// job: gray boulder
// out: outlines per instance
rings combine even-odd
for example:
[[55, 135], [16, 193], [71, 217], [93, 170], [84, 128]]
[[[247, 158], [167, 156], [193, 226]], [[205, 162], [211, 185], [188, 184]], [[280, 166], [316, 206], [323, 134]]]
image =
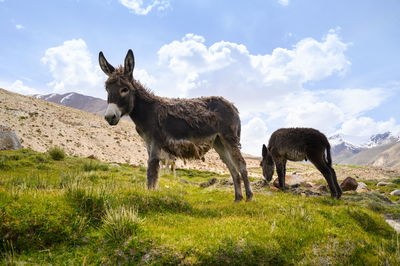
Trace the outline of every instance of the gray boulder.
[[0, 125], [0, 150], [13, 150], [22, 149], [22, 146], [19, 139], [15, 133], [12, 129], [6, 126], [2, 125]]
[[389, 194], [396, 196], [400, 196], [400, 190], [398, 189], [397, 189], [393, 191]]
[[387, 182], [381, 181], [377, 183], [377, 186], [386, 186], [393, 183], [389, 182]]

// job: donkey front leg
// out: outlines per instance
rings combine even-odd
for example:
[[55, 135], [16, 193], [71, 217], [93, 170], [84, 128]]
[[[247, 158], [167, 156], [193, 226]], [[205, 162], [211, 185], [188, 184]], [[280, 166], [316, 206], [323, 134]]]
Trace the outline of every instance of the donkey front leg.
[[285, 184], [286, 166], [286, 160], [276, 160], [275, 164], [276, 166], [277, 175], [278, 175], [279, 186], [281, 190], [285, 190], [286, 189]]
[[148, 161], [147, 176], [147, 185], [148, 189], [156, 189], [157, 187], [159, 175], [160, 161], [159, 157], [160, 151], [160, 149], [153, 145], [150, 145], [149, 157]]

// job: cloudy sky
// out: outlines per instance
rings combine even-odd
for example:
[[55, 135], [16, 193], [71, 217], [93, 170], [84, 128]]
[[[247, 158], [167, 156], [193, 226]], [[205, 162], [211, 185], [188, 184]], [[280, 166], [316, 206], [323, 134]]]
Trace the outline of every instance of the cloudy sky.
[[261, 0], [243, 1], [221, 0], [90, 0], [38, 1], [0, 0], [0, 87], [23, 94], [77, 92], [105, 99], [104, 81], [105, 76], [98, 67], [98, 52], [103, 51], [109, 62], [115, 65], [121, 64], [129, 47], [135, 52], [136, 67], [133, 75], [158, 95], [172, 97], [190, 97], [220, 95], [235, 103], [239, 109], [242, 121], [242, 139], [243, 151], [257, 155], [261, 154], [261, 144], [267, 142], [270, 134], [280, 127], [304, 126], [317, 128], [329, 136], [338, 133], [355, 137], [363, 141], [373, 134], [389, 131], [400, 133], [400, 0], [375, 1], [317, 0]]

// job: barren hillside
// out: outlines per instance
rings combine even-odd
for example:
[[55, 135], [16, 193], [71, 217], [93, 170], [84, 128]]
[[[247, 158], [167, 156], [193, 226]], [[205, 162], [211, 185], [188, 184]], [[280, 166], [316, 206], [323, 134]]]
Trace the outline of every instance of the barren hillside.
[[[126, 163], [138, 165], [146, 165], [147, 153], [143, 140], [137, 135], [133, 121], [121, 120], [117, 126], [112, 127], [107, 124], [103, 117], [72, 108], [31, 97], [21, 95], [0, 89], [0, 124], [11, 127], [21, 139], [23, 147], [43, 152], [53, 145], [63, 147], [68, 154], [86, 157], [92, 155], [103, 161]], [[400, 176], [400, 169], [376, 167], [359, 167], [335, 166], [339, 180], [349, 176], [371, 179], [380, 179], [390, 177]], [[205, 161], [189, 161], [185, 166], [182, 161], [178, 161], [178, 167], [212, 171], [222, 173], [228, 173], [227, 169], [213, 150], [206, 154]], [[287, 167], [290, 172], [295, 171], [309, 180], [322, 179], [321, 175], [313, 166], [296, 163], [289, 163]], [[251, 177], [261, 177], [261, 170], [259, 166], [259, 157], [244, 154]]]

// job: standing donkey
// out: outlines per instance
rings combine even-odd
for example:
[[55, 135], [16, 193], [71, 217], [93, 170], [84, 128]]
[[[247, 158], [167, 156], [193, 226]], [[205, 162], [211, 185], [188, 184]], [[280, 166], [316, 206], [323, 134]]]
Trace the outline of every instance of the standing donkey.
[[274, 163], [276, 166], [280, 188], [284, 190], [285, 186], [286, 164], [287, 160], [296, 161], [308, 160], [316, 166], [316, 167], [322, 174], [328, 183], [332, 197], [340, 198], [342, 194], [341, 188], [338, 184], [336, 175], [334, 170], [332, 167], [332, 162], [330, 150], [330, 145], [325, 135], [317, 130], [310, 128], [283, 128], [274, 132], [269, 139], [268, 149], [264, 144], [262, 148], [262, 160], [260, 165], [263, 169], [263, 174], [267, 182], [271, 181], [274, 171]]
[[247, 200], [251, 200], [253, 196], [246, 169], [246, 163], [240, 152], [240, 137], [241, 125], [238, 111], [234, 105], [222, 97], [205, 97], [189, 99], [177, 99], [160, 97], [155, 95], [143, 87], [138, 81], [133, 78], [134, 62], [134, 53], [130, 49], [126, 56], [124, 65], [116, 69], [106, 60], [102, 52], [99, 53], [99, 65], [108, 78], [104, 84], [108, 94], [108, 106], [104, 117], [110, 125], [116, 125], [122, 116], [129, 115], [134, 122], [138, 133], [146, 142], [148, 154], [147, 187], [154, 190], [157, 186], [158, 180], [160, 154], [161, 150], [183, 159], [201, 159], [208, 150], [214, 148], [228, 168], [232, 176], [235, 190], [235, 201], [241, 201], [243, 198], [241, 186], [241, 179], [243, 179]]

